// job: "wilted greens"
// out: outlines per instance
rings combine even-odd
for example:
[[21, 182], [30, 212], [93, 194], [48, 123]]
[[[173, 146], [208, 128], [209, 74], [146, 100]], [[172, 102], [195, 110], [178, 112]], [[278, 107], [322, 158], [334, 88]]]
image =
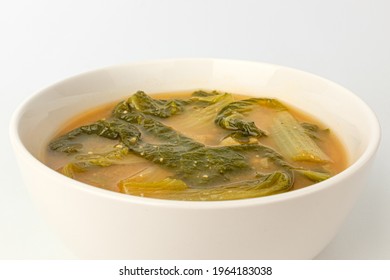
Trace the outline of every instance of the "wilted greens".
[[[264, 98], [250, 98], [237, 100], [232, 94], [216, 92], [197, 91], [187, 98], [154, 99], [140, 90], [125, 100], [118, 103], [107, 118], [77, 127], [52, 140], [48, 146], [52, 154], [67, 154], [70, 160], [58, 170], [66, 176], [77, 179], [79, 174], [91, 172], [93, 176], [98, 177], [100, 170], [117, 166], [129, 166], [128, 170], [137, 163], [150, 163], [138, 171], [123, 175], [117, 181], [117, 187], [119, 191], [127, 194], [157, 198], [183, 200], [226, 200], [258, 197], [286, 192], [294, 188], [295, 181], [303, 178], [307, 181], [318, 182], [328, 178], [333, 174], [328, 168], [332, 161], [316, 143], [322, 141], [318, 126], [310, 123], [299, 123], [286, 107], [276, 99]], [[84, 144], [93, 137], [99, 139], [105, 138], [111, 140], [113, 144], [102, 152], [86, 149]], [[265, 127], [258, 127], [264, 121], [255, 115], [258, 110], [268, 110], [272, 116]], [[186, 133], [175, 128], [175, 121], [181, 124], [177, 126], [188, 128]], [[166, 174], [160, 178], [157, 174], [162, 169]], [[273, 147], [265, 143], [276, 143]], [[206, 144], [210, 138], [213, 144]], [[213, 136], [211, 131], [217, 131]]]

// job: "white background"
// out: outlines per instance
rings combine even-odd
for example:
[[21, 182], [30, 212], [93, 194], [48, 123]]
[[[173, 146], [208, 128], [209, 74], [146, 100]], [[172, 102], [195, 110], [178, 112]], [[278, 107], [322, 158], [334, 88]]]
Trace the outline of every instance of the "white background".
[[390, 259], [390, 152], [389, 144], [390, 138], [389, 124], [390, 118], [390, 2], [385, 0], [362, 0], [316, 1], [310, 0], [288, 1], [213, 0], [117, 1], [8, 1], [0, 0], [0, 91], [2, 99], [0, 103], [0, 173], [0, 259], [70, 259], [75, 258], [50, 231], [36, 212], [24, 187], [9, 143], [8, 126], [13, 111], [23, 100], [38, 90], [66, 77], [85, 71], [114, 64], [163, 58], [192, 57], [208, 57], [242, 59], [280, 64], [305, 70], [335, 81], [355, 92], [375, 111], [381, 123], [383, 132], [382, 141], [369, 185], [365, 189], [357, 204], [336, 237], [317, 258], [322, 259]]

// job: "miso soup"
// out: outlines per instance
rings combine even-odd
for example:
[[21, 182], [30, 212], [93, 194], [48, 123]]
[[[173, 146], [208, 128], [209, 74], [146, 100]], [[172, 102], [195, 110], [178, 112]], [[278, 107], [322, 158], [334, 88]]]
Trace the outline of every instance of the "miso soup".
[[170, 93], [149, 95], [139, 90], [124, 100], [96, 108], [75, 117], [63, 126], [48, 145], [45, 154], [45, 162], [48, 166], [73, 179], [101, 188], [126, 194], [153, 198], [177, 200], [209, 201], [251, 198], [277, 194], [302, 188], [330, 178], [347, 167], [347, 159], [343, 147], [331, 130], [312, 117], [272, 98], [257, 98], [214, 91], [196, 91], [192, 93]]

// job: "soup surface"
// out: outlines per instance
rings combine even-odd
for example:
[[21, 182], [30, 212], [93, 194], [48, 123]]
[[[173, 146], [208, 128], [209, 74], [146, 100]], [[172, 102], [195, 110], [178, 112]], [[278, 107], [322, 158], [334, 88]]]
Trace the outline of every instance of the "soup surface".
[[325, 127], [317, 120], [274, 99], [249, 97], [230, 93], [198, 91], [191, 93], [154, 94], [150, 96], [140, 91], [132, 95], [126, 100], [105, 105], [91, 110], [73, 118], [60, 129], [58, 133], [49, 144], [45, 153], [44, 160], [48, 166], [73, 179], [98, 187], [113, 191], [134, 195], [154, 198], [180, 200], [228, 200], [259, 197], [281, 193], [305, 187], [327, 179], [345, 169], [347, 165], [346, 155], [340, 143], [331, 130]]

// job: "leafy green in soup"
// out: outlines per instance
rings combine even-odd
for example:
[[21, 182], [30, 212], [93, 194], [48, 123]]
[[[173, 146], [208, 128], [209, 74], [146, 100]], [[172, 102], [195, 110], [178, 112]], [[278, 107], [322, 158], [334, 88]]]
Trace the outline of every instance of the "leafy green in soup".
[[341, 171], [346, 165], [346, 158], [341, 146], [329, 129], [323, 129], [318, 122], [272, 98], [255, 98], [214, 91], [196, 91], [191, 94], [152, 95], [139, 91], [112, 107], [108, 105], [75, 119], [48, 144], [45, 161], [51, 167], [71, 178], [99, 187], [132, 195], [163, 199], [205, 201], [228, 200], [259, 197], [281, 193], [304, 187], [325, 180]]

